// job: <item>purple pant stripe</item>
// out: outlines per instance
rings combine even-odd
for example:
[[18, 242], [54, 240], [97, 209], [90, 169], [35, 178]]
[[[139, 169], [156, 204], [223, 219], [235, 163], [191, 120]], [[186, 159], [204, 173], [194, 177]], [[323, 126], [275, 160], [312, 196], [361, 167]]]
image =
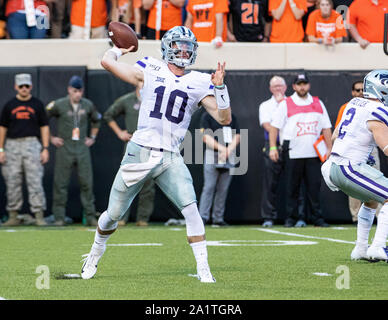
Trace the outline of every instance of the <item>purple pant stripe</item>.
[[384, 199], [388, 198], [387, 197], [387, 196], [381, 193], [366, 185], [356, 179], [352, 178], [345, 170], [343, 166], [340, 166], [340, 168], [342, 172], [348, 179], [373, 193], [376, 194]]
[[352, 173], [365, 180], [371, 184], [387, 192], [388, 192], [388, 189], [385, 187], [379, 184], [365, 176], [360, 173], [355, 171], [349, 163], [349, 168]]

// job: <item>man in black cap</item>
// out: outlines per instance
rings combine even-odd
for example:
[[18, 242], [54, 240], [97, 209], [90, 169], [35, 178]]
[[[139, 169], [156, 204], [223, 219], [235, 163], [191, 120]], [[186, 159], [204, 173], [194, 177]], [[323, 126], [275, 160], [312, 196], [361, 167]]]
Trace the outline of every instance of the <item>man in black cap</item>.
[[329, 226], [323, 219], [320, 203], [321, 161], [313, 145], [322, 135], [327, 147], [327, 154], [329, 154], [332, 145], [331, 140], [331, 123], [325, 107], [323, 103], [318, 97], [314, 97], [309, 94], [310, 86], [309, 80], [306, 74], [301, 73], [296, 76], [293, 83], [294, 94], [281, 102], [273, 115], [269, 136], [270, 151], [269, 156], [272, 161], [278, 161], [279, 157], [276, 141], [279, 129], [282, 129], [281, 145], [286, 161], [285, 169], [287, 177], [286, 218], [285, 227], [302, 227], [306, 226], [306, 218], [298, 212], [298, 199], [301, 183], [304, 182], [306, 188], [307, 198], [311, 206], [311, 222], [316, 226], [326, 227]]
[[48, 145], [49, 147], [49, 129], [47, 116], [45, 112], [43, 103], [38, 99], [32, 96], [32, 78], [30, 74], [24, 73], [15, 75], [15, 89], [17, 93], [15, 97], [6, 103], [2, 110], [0, 118], [0, 163], [2, 166], [2, 172], [6, 186], [8, 221], [2, 226], [13, 226], [18, 225], [22, 222], [18, 217], [23, 205], [23, 194], [22, 190], [23, 180], [23, 176], [25, 176], [29, 197], [30, 210], [34, 214], [37, 225], [41, 226], [46, 225], [44, 218], [44, 210], [46, 210], [46, 200], [42, 182], [44, 171], [43, 165], [48, 162], [49, 158]]
[[[81, 201], [86, 219], [87, 225], [96, 226], [97, 222], [95, 215], [95, 201], [93, 191], [93, 174], [89, 147], [93, 145], [99, 130], [101, 119], [101, 115], [97, 110], [92, 101], [82, 97], [84, 92], [84, 85], [82, 79], [78, 76], [72, 76], [69, 82], [68, 89], [68, 96], [51, 102], [47, 105], [46, 109], [49, 116], [57, 118], [57, 133], [52, 135], [50, 140], [52, 144], [56, 146], [56, 158], [54, 173], [53, 205], [52, 209], [55, 219], [55, 225], [61, 226], [65, 225], [65, 217], [68, 186], [73, 166], [77, 168], [80, 187], [80, 193]], [[87, 131], [90, 123], [90, 133]]]

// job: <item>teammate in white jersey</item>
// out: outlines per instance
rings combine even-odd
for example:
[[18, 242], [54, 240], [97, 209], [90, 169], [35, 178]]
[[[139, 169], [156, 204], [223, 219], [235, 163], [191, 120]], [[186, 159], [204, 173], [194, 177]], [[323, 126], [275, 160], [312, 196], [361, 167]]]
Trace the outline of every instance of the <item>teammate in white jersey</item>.
[[127, 146], [126, 153], [111, 189], [108, 208], [99, 218], [94, 242], [90, 252], [86, 256], [81, 273], [83, 279], [91, 279], [97, 271], [97, 263], [104, 253], [109, 236], [116, 230], [118, 222], [125, 213], [147, 178], [152, 177], [160, 188], [181, 212], [186, 221], [187, 239], [192, 248], [197, 264], [197, 275], [201, 282], [215, 282], [208, 264], [204, 225], [198, 211], [196, 197], [191, 176], [179, 152], [179, 145], [183, 140], [193, 113], [202, 105], [213, 118], [223, 125], [229, 124], [231, 120], [230, 101], [227, 88], [224, 83], [225, 63], [218, 65], [216, 72], [211, 75], [193, 71], [185, 74], [185, 68], [195, 62], [197, 51], [197, 41], [191, 30], [185, 27], [179, 26], [171, 29], [162, 37], [161, 44], [163, 61], [150, 57], [145, 57], [132, 66], [116, 61], [121, 55], [130, 52], [133, 48], [124, 49], [112, 48], [106, 52], [101, 62], [102, 66], [122, 80], [141, 88], [141, 104], [139, 114], [138, 127]]
[[[355, 98], [350, 101], [344, 111], [343, 116], [333, 135], [334, 144], [329, 158], [323, 165], [321, 169], [326, 183], [331, 190], [336, 191], [341, 190], [348, 195], [361, 200], [363, 204], [358, 213], [357, 236], [356, 245], [351, 254], [351, 260], [367, 259], [372, 260], [388, 260], [386, 245], [388, 233], [388, 179], [378, 170], [366, 164], [369, 156], [376, 145], [388, 156], [388, 70], [374, 70], [364, 77], [364, 98]], [[372, 226], [378, 202], [384, 204], [378, 216], [377, 228], [374, 239], [370, 247], [368, 248], [369, 233]]]

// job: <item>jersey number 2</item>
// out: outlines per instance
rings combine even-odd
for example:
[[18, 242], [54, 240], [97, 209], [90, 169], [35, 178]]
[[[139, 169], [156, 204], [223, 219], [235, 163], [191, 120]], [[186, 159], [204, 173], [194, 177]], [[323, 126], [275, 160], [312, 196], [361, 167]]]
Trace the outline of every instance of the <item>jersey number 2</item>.
[[339, 131], [338, 138], [343, 139], [346, 133], [346, 131], [343, 131], [343, 128], [349, 125], [352, 121], [355, 115], [356, 110], [355, 108], [351, 108], [347, 111], [346, 116], [349, 115], [350, 115], [350, 118], [343, 121], [339, 129]]
[[[186, 106], [188, 101], [188, 97], [187, 93], [177, 89], [171, 92], [169, 97], [165, 115], [168, 120], [173, 123], [178, 124], [183, 120]], [[153, 91], [157, 94], [154, 109], [150, 113], [150, 117], [161, 119], [163, 115], [160, 111], [161, 111], [161, 107], [164, 93], [166, 88], [165, 86], [159, 86]], [[177, 97], [182, 98], [182, 103], [179, 110], [178, 116], [173, 116], [173, 108]]]

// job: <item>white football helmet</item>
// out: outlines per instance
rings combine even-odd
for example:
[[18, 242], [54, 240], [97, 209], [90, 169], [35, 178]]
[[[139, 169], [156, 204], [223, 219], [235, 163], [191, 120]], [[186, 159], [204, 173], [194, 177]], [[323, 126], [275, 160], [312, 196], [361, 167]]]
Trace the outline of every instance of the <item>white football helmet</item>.
[[363, 92], [364, 98], [370, 98], [377, 99], [381, 102], [386, 106], [388, 106], [388, 70], [373, 70], [366, 75], [364, 79], [364, 83]]
[[167, 63], [171, 63], [179, 67], [186, 67], [195, 63], [196, 58], [197, 54], [197, 49], [198, 45], [197, 40], [193, 32], [188, 28], [184, 26], [176, 26], [166, 32], [163, 37], [161, 41], [161, 45], [162, 57]]

